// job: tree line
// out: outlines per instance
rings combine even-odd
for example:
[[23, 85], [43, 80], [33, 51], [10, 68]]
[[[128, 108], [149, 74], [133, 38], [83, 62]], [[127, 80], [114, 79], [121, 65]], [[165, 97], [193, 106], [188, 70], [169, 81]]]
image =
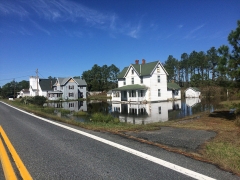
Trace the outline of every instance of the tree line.
[[240, 87], [240, 19], [237, 23], [237, 27], [236, 30], [231, 31], [228, 37], [228, 41], [231, 46], [230, 49], [227, 45], [223, 45], [216, 49], [215, 47], [211, 47], [207, 52], [201, 51], [200, 52], [192, 51], [190, 54], [184, 53], [181, 55], [181, 59], [179, 60], [170, 55], [163, 65], [169, 74], [168, 81], [172, 81], [173, 80], [183, 87], [196, 86], [196, 87], [203, 86], [215, 85], [223, 87]]

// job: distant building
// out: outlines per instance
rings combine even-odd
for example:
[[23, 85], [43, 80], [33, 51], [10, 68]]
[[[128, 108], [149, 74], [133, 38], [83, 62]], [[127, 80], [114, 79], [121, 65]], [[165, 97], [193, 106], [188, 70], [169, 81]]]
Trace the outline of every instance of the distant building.
[[127, 67], [122, 70], [118, 77], [118, 88], [112, 89], [112, 101], [116, 101], [119, 102], [123, 101], [132, 102], [155, 102], [171, 100], [181, 99], [181, 94], [180, 87], [175, 83], [167, 83], [167, 78], [168, 74], [162, 64], [158, 61], [148, 63], [143, 59], [141, 64], [139, 64], [139, 60], [135, 60], [135, 64], [131, 64]]
[[30, 92], [29, 89], [23, 89], [19, 92], [17, 92], [17, 98], [21, 98], [26, 96], [30, 96]]
[[31, 76], [29, 81], [30, 85], [29, 91], [30, 96], [37, 96], [35, 95], [43, 96], [49, 99], [50, 100], [57, 100], [61, 99], [66, 100], [73, 100], [81, 98], [86, 98], [86, 89], [87, 85], [85, 80], [78, 78], [67, 77], [67, 78], [47, 79], [39, 79], [36, 77]]
[[87, 84], [85, 80], [84, 79], [68, 77], [66, 78], [57, 78], [55, 83], [53, 84], [53, 88], [52, 90], [48, 92], [48, 99], [51, 100], [56, 100], [60, 99], [67, 100], [73, 100], [81, 98], [86, 98], [86, 94], [87, 90], [86, 91], [87, 85]]
[[200, 90], [198, 88], [194, 87], [190, 87], [186, 89], [185, 92], [185, 97], [190, 98], [199, 98], [201, 94]]
[[46, 97], [48, 96], [48, 92], [51, 91], [52, 91], [52, 87], [56, 80], [57, 79], [40, 79], [36, 77], [32, 76], [31, 76], [29, 80], [30, 85], [29, 88], [30, 96], [37, 96], [37, 95]]

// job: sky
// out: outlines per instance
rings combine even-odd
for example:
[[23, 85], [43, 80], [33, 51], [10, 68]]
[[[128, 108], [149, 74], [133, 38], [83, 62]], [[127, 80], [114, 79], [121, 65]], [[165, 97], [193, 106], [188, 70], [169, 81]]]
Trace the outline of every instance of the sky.
[[137, 58], [140, 63], [143, 58], [148, 62], [159, 61], [164, 64], [170, 54], [180, 61], [182, 53], [190, 54], [193, 50], [206, 52], [212, 47], [218, 48], [222, 45], [229, 45], [227, 38], [230, 32], [236, 29], [237, 25], [237, 20], [240, 20], [240, 0], [130, 0], [126, 1], [114, 0], [0, 0], [0, 87], [13, 80], [19, 82], [23, 80], [29, 80], [29, 76], [36, 76], [36, 69], [40, 78], [81, 76], [84, 71], [90, 70], [96, 63], [99, 67], [105, 65], [110, 66], [113, 64], [121, 70], [125, 67], [134, 63]]

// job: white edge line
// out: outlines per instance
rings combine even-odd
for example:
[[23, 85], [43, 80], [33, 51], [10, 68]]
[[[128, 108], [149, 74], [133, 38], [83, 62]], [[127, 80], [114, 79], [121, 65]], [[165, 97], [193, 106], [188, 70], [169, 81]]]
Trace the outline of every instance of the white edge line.
[[72, 128], [44, 118], [38, 116], [27, 112], [12, 106], [4, 102], [0, 101], [1, 102], [6, 105], [11, 107], [17, 110], [29, 115], [44, 121], [55, 125], [69, 130], [76, 133], [80, 134], [93, 139], [109, 145], [127, 152], [142, 158], [158, 164], [165, 167], [173, 170], [178, 172], [196, 179], [207, 180], [213, 180], [215, 179], [202, 174], [196, 172], [185, 168], [174, 164], [155, 157], [139, 151], [135, 150], [119, 144], [113, 142], [85, 132]]

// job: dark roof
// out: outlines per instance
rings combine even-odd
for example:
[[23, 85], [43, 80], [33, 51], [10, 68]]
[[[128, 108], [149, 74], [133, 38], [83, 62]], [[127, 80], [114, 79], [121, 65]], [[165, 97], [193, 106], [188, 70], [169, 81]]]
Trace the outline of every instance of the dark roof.
[[52, 85], [55, 83], [56, 79], [39, 79], [39, 84], [43, 92], [44, 91], [48, 91], [52, 90]]
[[151, 74], [157, 65], [160, 64], [160, 65], [167, 75], [168, 75], [168, 74], [165, 69], [159, 61], [153, 61], [155, 62], [151, 62], [143, 64], [132, 64], [128, 67], [125, 67], [118, 76], [118, 78], [124, 78], [124, 77], [129, 69], [131, 68], [129, 67], [133, 67], [135, 69], [139, 76], [146, 76], [151, 75]]
[[182, 88], [177, 84], [175, 83], [167, 83], [167, 88], [171, 90], [178, 90]]
[[[76, 78], [69, 77], [65, 78], [59, 78], [61, 77], [57, 78], [59, 82], [59, 83], [61, 86], [66, 84], [70, 79], [73, 79], [78, 85], [82, 85], [86, 86], [87, 84], [85, 80], [84, 79]], [[56, 85], [57, 82], [53, 85], [56, 86], [57, 84]]]
[[128, 85], [113, 89], [113, 91], [117, 91], [130, 90], [143, 90], [147, 89], [147, 87], [142, 85], [135, 84], [133, 85]]

